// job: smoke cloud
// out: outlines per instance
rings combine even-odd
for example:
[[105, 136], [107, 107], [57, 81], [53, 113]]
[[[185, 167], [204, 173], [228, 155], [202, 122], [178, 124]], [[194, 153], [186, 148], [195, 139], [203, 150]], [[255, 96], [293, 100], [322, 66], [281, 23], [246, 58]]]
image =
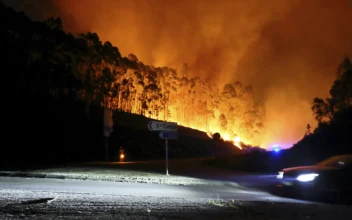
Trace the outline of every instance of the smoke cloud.
[[326, 97], [333, 82], [338, 64], [347, 55], [352, 55], [352, 31], [351, 24], [352, 0], [307, 0], [222, 0], [218, 1], [208, 0], [76, 0], [52, 0], [48, 1], [36, 0], [31, 6], [20, 4], [26, 0], [4, 0], [5, 4], [13, 5], [16, 9], [23, 10], [33, 17], [47, 18], [49, 15], [61, 17], [66, 30], [75, 33], [86, 31], [97, 32], [103, 41], [107, 40], [116, 45], [124, 56], [133, 53], [144, 63], [159, 66], [167, 66], [180, 69], [183, 63], [188, 63], [193, 76], [199, 76], [220, 86], [224, 83], [239, 80], [244, 83], [253, 85], [257, 98], [262, 102], [266, 110], [265, 130], [262, 134], [262, 140], [259, 144], [263, 147], [278, 143], [287, 148], [302, 138], [307, 124], [316, 125], [310, 107], [315, 96]]

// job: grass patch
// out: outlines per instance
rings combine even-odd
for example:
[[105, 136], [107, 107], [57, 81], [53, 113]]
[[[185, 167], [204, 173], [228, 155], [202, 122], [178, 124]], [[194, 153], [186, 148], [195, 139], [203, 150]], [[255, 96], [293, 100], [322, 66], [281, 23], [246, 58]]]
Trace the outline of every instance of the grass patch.
[[238, 201], [233, 199], [231, 200], [226, 200], [228, 201], [218, 198], [216, 199], [209, 199], [207, 203], [207, 204], [219, 207], [222, 207], [241, 210], [248, 210], [248, 206], [247, 208], [242, 201]]

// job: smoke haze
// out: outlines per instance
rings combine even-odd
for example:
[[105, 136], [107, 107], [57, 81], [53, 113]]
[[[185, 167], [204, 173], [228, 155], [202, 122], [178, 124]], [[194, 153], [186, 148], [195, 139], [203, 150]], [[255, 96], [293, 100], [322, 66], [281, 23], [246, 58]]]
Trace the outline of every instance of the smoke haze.
[[220, 86], [226, 83], [238, 80], [246, 84], [252, 84], [257, 97], [263, 104], [266, 110], [265, 130], [262, 134], [262, 140], [259, 144], [263, 147], [278, 144], [288, 147], [303, 137], [307, 123], [316, 124], [310, 108], [314, 97], [326, 97], [334, 79], [337, 67], [346, 54], [352, 56], [352, 31], [351, 24], [352, 0], [245, 0], [222, 0], [218, 1], [206, 0], [78, 0], [54, 0], [46, 1], [38, 0], [23, 4], [24, 0], [4, 0], [5, 4], [14, 6], [16, 10], [23, 10], [33, 18], [42, 19], [52, 16], [61, 16], [66, 30], [75, 33], [88, 31], [97, 32], [102, 40], [112, 42], [126, 56], [133, 52], [143, 63], [158, 66], [168, 66], [180, 70], [183, 63], [188, 63], [193, 76], [199, 76]]

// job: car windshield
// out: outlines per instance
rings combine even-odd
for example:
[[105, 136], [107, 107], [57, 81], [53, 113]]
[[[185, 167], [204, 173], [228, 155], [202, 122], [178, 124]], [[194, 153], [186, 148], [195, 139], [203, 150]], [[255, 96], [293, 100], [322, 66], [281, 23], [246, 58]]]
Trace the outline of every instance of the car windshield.
[[331, 157], [317, 164], [318, 166], [333, 167], [340, 168], [351, 165], [352, 163], [352, 155], [339, 155], [341, 156], [337, 156]]

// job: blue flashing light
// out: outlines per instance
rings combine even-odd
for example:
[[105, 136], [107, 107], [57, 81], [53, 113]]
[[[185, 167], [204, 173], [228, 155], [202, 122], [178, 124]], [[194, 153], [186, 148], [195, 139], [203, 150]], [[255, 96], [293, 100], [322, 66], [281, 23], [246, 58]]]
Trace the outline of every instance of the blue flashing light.
[[273, 151], [276, 152], [280, 152], [281, 151], [281, 147], [277, 145], [274, 145], [273, 147]]

